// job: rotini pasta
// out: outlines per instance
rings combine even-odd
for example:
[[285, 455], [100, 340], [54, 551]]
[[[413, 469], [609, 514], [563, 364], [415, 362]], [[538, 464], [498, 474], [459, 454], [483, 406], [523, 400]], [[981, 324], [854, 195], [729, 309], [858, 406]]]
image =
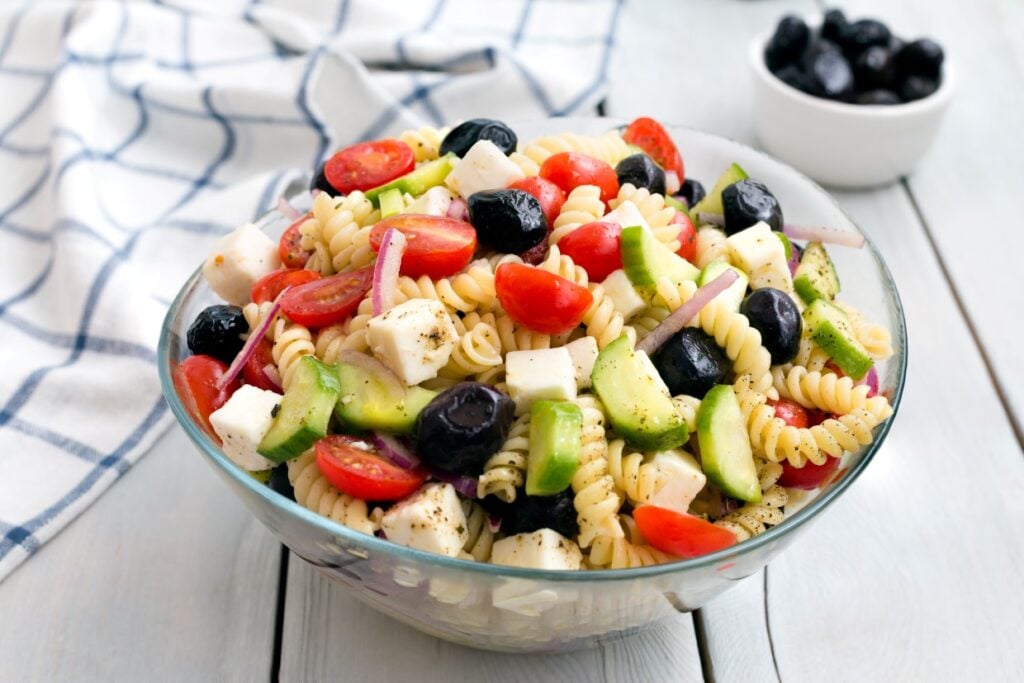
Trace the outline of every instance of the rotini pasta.
[[369, 232], [379, 218], [379, 214], [361, 192], [356, 191], [341, 198], [333, 198], [321, 191], [313, 201], [312, 216], [300, 225], [303, 248], [313, 250], [306, 267], [326, 275], [356, 269], [369, 265], [375, 258], [369, 243]]
[[782, 473], [782, 466], [777, 463], [759, 460], [757, 466], [760, 483], [763, 492], [761, 503], [748, 503], [715, 521], [715, 525], [730, 531], [737, 537], [737, 541], [742, 541], [764, 532], [767, 528], [780, 524], [785, 518], [784, 508], [788, 501], [788, 494], [784, 488], [776, 484]]
[[695, 265], [703, 269], [712, 262], [720, 259], [729, 261], [728, 247], [726, 241], [726, 235], [719, 229], [708, 226], [703, 226], [696, 231], [696, 248]]
[[600, 188], [592, 185], [580, 185], [571, 191], [563, 204], [559, 214], [553, 224], [553, 228], [548, 237], [549, 244], [555, 245], [564, 237], [582, 225], [599, 220], [604, 214], [605, 206], [601, 198]]
[[774, 385], [780, 396], [796, 402], [805, 407], [842, 415], [863, 408], [874, 414], [884, 410], [883, 405], [889, 404], [884, 396], [869, 397], [870, 388], [866, 385], [855, 385], [850, 377], [841, 377], [833, 373], [809, 372], [802, 366], [794, 366], [787, 372], [779, 368], [773, 368], [772, 372]]
[[526, 413], [518, 418], [513, 424], [503, 445], [499, 451], [485, 462], [482, 474], [479, 479], [477, 493], [478, 497], [482, 498], [488, 495], [493, 495], [508, 503], [515, 502], [516, 490], [524, 484], [528, 457], [529, 445], [530, 413]]
[[441, 372], [442, 376], [463, 378], [483, 373], [503, 365], [501, 340], [496, 328], [493, 314], [488, 314], [487, 319], [479, 321], [461, 337], [452, 354], [447, 365]]
[[278, 319], [275, 324], [275, 330], [272, 354], [282, 381], [282, 386], [286, 391], [290, 387], [302, 356], [314, 354], [316, 351], [309, 328], [282, 319]]
[[647, 188], [638, 188], [629, 183], [622, 185], [616, 198], [609, 203], [612, 209], [617, 208], [626, 201], [632, 202], [651, 229], [654, 236], [674, 253], [678, 251], [681, 245], [679, 238], [680, 229], [678, 225], [673, 223], [675, 217], [676, 209], [666, 205], [665, 196], [660, 194], [652, 193]]
[[614, 538], [621, 537], [623, 532], [616, 519], [621, 502], [608, 466], [607, 451], [608, 446], [605, 436], [603, 408], [596, 397], [587, 395], [577, 398], [577, 404], [582, 408], [583, 428], [580, 453], [580, 464], [572, 480], [572, 487], [574, 494], [574, 506], [577, 512], [580, 531], [580, 546], [586, 548], [597, 538], [603, 536]]
[[491, 529], [486, 511], [477, 503], [464, 499], [461, 503], [467, 522], [467, 529], [469, 536], [463, 547], [463, 552], [461, 556], [465, 559], [472, 559], [478, 562], [486, 562], [490, 560], [491, 552], [495, 538], [495, 533]]
[[399, 135], [399, 139], [407, 144], [413, 151], [416, 162], [432, 161], [439, 157], [439, 150], [442, 142], [449, 131], [448, 128], [437, 128], [425, 126], [418, 129], [406, 130]]
[[668, 562], [677, 559], [648, 545], [635, 544], [624, 538], [602, 536], [595, 539], [588, 556], [588, 562], [592, 568], [623, 569], [642, 567]]
[[599, 136], [590, 136], [567, 133], [539, 138], [523, 145], [520, 150], [509, 155], [510, 160], [517, 164], [527, 177], [537, 175], [543, 162], [552, 155], [561, 152], [581, 152], [605, 162], [614, 167], [621, 160], [632, 153], [632, 149], [622, 138], [618, 131], [610, 131]]
[[343, 525], [371, 536], [380, 529], [382, 512], [378, 507], [370, 511], [366, 502], [341, 493], [324, 478], [316, 464], [316, 458], [314, 450], [309, 450], [295, 459], [288, 462], [288, 477], [294, 489], [296, 502], [305, 507]]
[[865, 349], [870, 357], [876, 360], [883, 360], [892, 356], [894, 352], [892, 345], [891, 335], [888, 329], [881, 325], [867, 321], [858, 310], [846, 303], [837, 301], [836, 303], [847, 315], [849, 322], [854, 334]]
[[678, 414], [684, 419], [689, 427], [691, 432], [695, 430], [697, 412], [701, 403], [700, 399], [683, 394], [672, 397], [672, 401]]

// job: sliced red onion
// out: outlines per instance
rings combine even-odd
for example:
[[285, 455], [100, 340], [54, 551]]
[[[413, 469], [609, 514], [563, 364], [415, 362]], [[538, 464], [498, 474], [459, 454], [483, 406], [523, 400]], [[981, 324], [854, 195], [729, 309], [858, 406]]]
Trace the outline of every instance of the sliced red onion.
[[303, 214], [298, 210], [283, 196], [281, 196], [278, 201], [277, 206], [277, 210], [289, 220], [294, 221], [301, 217]]
[[698, 222], [702, 225], [714, 225], [720, 227], [725, 227], [725, 219], [723, 214], [708, 212], [700, 212], [697, 214]]
[[709, 302], [715, 297], [734, 283], [738, 276], [735, 270], [730, 269], [725, 271], [710, 282], [697, 290], [691, 299], [677, 309], [648, 334], [637, 346], [637, 350], [652, 354], [673, 335], [680, 330]]
[[790, 224], [785, 224], [783, 228], [784, 235], [792, 239], [806, 240], [857, 248], [862, 248], [865, 242], [864, 236], [859, 233], [821, 226], [805, 226]]
[[217, 390], [223, 390], [237, 379], [245, 364], [256, 350], [256, 348], [263, 339], [272, 322], [280, 308], [280, 296], [273, 303], [260, 323], [250, 334], [246, 342], [225, 373], [216, 384]]
[[420, 459], [413, 453], [398, 439], [394, 436], [377, 432], [373, 432], [370, 437], [370, 440], [377, 449], [380, 454], [397, 466], [406, 469], [414, 469], [420, 465]]
[[364, 370], [392, 391], [397, 399], [404, 398], [407, 392], [406, 386], [396, 374], [387, 366], [375, 358], [352, 350], [344, 350], [339, 355], [339, 360]]
[[447, 217], [462, 221], [469, 222], [468, 204], [466, 200], [460, 197], [452, 200], [447, 212]]
[[276, 366], [271, 363], [267, 363], [262, 369], [263, 377], [279, 391], [282, 389], [283, 383], [281, 376]]
[[687, 209], [691, 209], [690, 204], [686, 197], [678, 194], [674, 194], [676, 195], [672, 195], [674, 199], [678, 201], [684, 205]]
[[372, 304], [374, 316], [380, 315], [389, 310], [394, 304], [395, 293], [397, 289], [402, 258], [407, 244], [406, 236], [395, 228], [389, 228], [384, 232], [381, 245], [374, 268], [372, 284]]
[[672, 195], [676, 193], [680, 190], [682, 184], [679, 175], [674, 171], [666, 171], [665, 176], [666, 194]]
[[872, 365], [867, 374], [860, 380], [854, 383], [859, 386], [864, 385], [869, 387], [868, 397], [878, 396], [880, 383], [877, 371], [874, 365]]
[[791, 276], [795, 276], [797, 268], [799, 267], [800, 261], [800, 255], [796, 247], [791, 245], [790, 256], [787, 263]]
[[493, 533], [497, 533], [501, 529], [502, 519], [498, 516], [491, 514], [487, 514], [487, 522], [489, 530]]
[[458, 475], [432, 469], [431, 474], [440, 481], [451, 484], [457, 491], [467, 498], [473, 499], [477, 499], [478, 478], [465, 475]]

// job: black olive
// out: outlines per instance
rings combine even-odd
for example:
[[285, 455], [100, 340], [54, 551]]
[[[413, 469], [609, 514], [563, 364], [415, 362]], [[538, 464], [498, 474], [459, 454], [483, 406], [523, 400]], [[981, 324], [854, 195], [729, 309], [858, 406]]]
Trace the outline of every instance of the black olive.
[[940, 78], [941, 67], [944, 60], [944, 53], [942, 47], [934, 41], [929, 39], [919, 39], [904, 45], [896, 54], [895, 61], [897, 70], [903, 76], [918, 76], [936, 81]]
[[894, 105], [901, 104], [902, 101], [896, 93], [886, 89], [875, 89], [862, 93], [856, 97], [856, 104], [875, 105]]
[[830, 99], [843, 99], [853, 92], [853, 74], [849, 64], [837, 46], [829, 41], [825, 40], [820, 40], [811, 46], [804, 59], [804, 63], [811, 94]]
[[187, 343], [191, 353], [211, 356], [225, 363], [230, 364], [244, 345], [243, 335], [250, 330], [240, 307], [228, 305], [213, 305], [203, 310], [188, 329], [187, 336]]
[[766, 64], [770, 70], [774, 71], [799, 59], [808, 46], [810, 39], [810, 30], [802, 19], [793, 15], [787, 15], [780, 20], [773, 35], [768, 42], [765, 49], [765, 56]]
[[463, 382], [439, 394], [419, 414], [415, 427], [415, 436], [418, 453], [427, 464], [445, 472], [477, 476], [481, 473], [484, 462], [502, 447], [514, 418], [514, 403], [507, 395], [485, 384], [474, 382]]
[[646, 188], [650, 193], [665, 194], [665, 171], [650, 157], [642, 152], [625, 157], [616, 165], [615, 170], [620, 186], [628, 183], [638, 188]]
[[507, 535], [532, 532], [544, 528], [549, 528], [567, 538], [574, 538], [579, 532], [573, 492], [569, 489], [553, 496], [528, 496], [523, 489], [518, 489], [515, 501], [510, 504], [503, 504], [498, 513], [502, 519], [501, 532]]
[[882, 22], [872, 19], [862, 19], [850, 24], [839, 42], [848, 59], [854, 60], [866, 49], [873, 46], [889, 46], [892, 34], [888, 27]]
[[853, 66], [853, 70], [856, 87], [863, 91], [889, 88], [895, 76], [895, 64], [892, 53], [885, 47], [873, 46], [864, 51], [857, 59]]
[[900, 85], [898, 89], [899, 94], [904, 102], [908, 102], [925, 98], [933, 94], [938, 88], [938, 82], [921, 76], [908, 76]]
[[501, 252], [510, 253], [521, 253], [535, 246], [545, 239], [547, 232], [547, 224], [539, 201], [526, 191], [511, 189], [497, 189], [474, 193], [468, 198], [469, 220], [476, 230], [478, 239], [481, 244]]
[[722, 199], [726, 234], [731, 235], [750, 227], [761, 221], [766, 222], [772, 230], [783, 231], [783, 214], [778, 201], [765, 185], [752, 179], [746, 179], [726, 187], [722, 193]]
[[288, 467], [287, 463], [282, 463], [274, 468], [271, 473], [268, 485], [271, 489], [283, 496], [293, 501], [295, 500], [294, 490], [288, 475]]
[[791, 297], [782, 291], [771, 288], [762, 288], [755, 291], [742, 302], [739, 312], [747, 317], [752, 327], [760, 332], [763, 346], [770, 352], [772, 365], [776, 365], [789, 362], [795, 357], [798, 351], [802, 330], [802, 319], [800, 311]]
[[681, 330], [667, 340], [651, 358], [657, 370], [673, 395], [684, 394], [701, 398], [715, 385], [722, 381], [731, 368], [730, 362], [726, 355], [711, 336], [699, 329], [686, 327]]
[[679, 191], [675, 196], [685, 201], [689, 209], [694, 206], [706, 196], [706, 190], [701, 182], [691, 178], [687, 178], [682, 184]]
[[845, 34], [849, 27], [849, 23], [843, 12], [838, 9], [832, 9], [827, 11], [824, 15], [820, 33], [820, 37], [838, 44], [844, 40]]
[[775, 76], [788, 85], [801, 91], [809, 94], [813, 94], [813, 86], [810, 78], [804, 70], [796, 64], [791, 64], [775, 72]]
[[330, 184], [325, 175], [325, 166], [321, 165], [312, 179], [310, 187], [311, 191], [318, 189], [332, 196], [339, 196], [342, 194]]
[[477, 142], [483, 139], [490, 140], [506, 155], [516, 150], [517, 142], [517, 135], [504, 123], [493, 119], [479, 118], [466, 121], [453, 128], [445, 137], [440, 146], [440, 155], [453, 153], [462, 158], [470, 148]]

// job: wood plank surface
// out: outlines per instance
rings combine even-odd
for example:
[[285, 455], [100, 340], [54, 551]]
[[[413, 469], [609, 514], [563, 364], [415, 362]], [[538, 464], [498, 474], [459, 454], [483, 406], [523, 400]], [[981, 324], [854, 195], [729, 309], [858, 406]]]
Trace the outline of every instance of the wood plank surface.
[[0, 585], [0, 681], [148, 681], [267, 680], [271, 669], [280, 546], [201, 459], [181, 429], [173, 427], [147, 455], [89, 509]]

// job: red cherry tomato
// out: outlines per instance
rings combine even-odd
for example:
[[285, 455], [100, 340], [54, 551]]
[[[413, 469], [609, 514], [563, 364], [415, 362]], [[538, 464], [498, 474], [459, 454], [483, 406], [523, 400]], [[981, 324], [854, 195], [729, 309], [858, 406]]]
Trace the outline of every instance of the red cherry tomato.
[[615, 223], [605, 222], [594, 222], [581, 226], [561, 239], [558, 244], [559, 250], [572, 258], [575, 264], [585, 268], [591, 281], [603, 281], [610, 273], [622, 267], [621, 250], [621, 227]]
[[515, 263], [507, 263], [499, 266], [495, 276], [495, 286], [498, 299], [504, 309], [513, 320], [543, 334], [560, 334], [569, 331], [580, 324], [584, 314], [593, 302], [593, 298], [589, 290], [565, 278], [534, 267]]
[[376, 253], [380, 250], [386, 230], [393, 227], [407, 237], [407, 245], [402, 257], [400, 273], [415, 278], [426, 275], [434, 279], [442, 278], [457, 273], [469, 263], [477, 247], [476, 231], [471, 224], [451, 218], [416, 214], [400, 214], [379, 221], [370, 232], [370, 246]]
[[580, 185], [595, 185], [601, 189], [601, 199], [606, 203], [617, 196], [619, 189], [618, 178], [613, 168], [604, 162], [579, 152], [561, 152], [551, 156], [542, 164], [539, 176], [555, 184], [567, 194]]
[[641, 505], [634, 510], [634, 518], [641, 533], [651, 546], [661, 551], [684, 558], [692, 558], [719, 550], [735, 544], [737, 539], [733, 533], [695, 516], [652, 505]]
[[775, 416], [780, 418], [788, 425], [799, 428], [807, 428], [809, 425], [809, 418], [806, 409], [802, 406], [792, 401], [780, 399], [771, 403], [774, 405], [775, 412]]
[[840, 458], [829, 457], [821, 466], [807, 461], [802, 468], [796, 468], [787, 462], [783, 462], [783, 472], [778, 482], [781, 486], [808, 490], [818, 488], [839, 468]]
[[330, 435], [318, 440], [315, 446], [317, 466], [327, 481], [342, 492], [359, 499], [371, 501], [392, 501], [404, 498], [415, 492], [426, 481], [426, 472], [421, 470], [409, 470], [403, 469], [384, 459], [370, 446], [363, 441], [349, 435]]
[[209, 420], [210, 415], [226, 403], [238, 385], [237, 381], [224, 389], [218, 389], [216, 384], [228, 369], [227, 365], [217, 359], [204, 355], [193, 355], [184, 360], [173, 370], [173, 381], [180, 399], [192, 418], [204, 428], [211, 437], [218, 439]]
[[302, 249], [300, 228], [303, 222], [311, 216], [307, 214], [297, 220], [282, 234], [279, 244], [279, 256], [284, 266], [288, 268], [303, 268], [312, 252]]
[[315, 328], [325, 327], [344, 320], [353, 314], [371, 287], [373, 275], [373, 267], [368, 267], [356, 271], [334, 275], [293, 287], [283, 294], [279, 301], [282, 310], [289, 319], [299, 324]]
[[538, 199], [547, 222], [549, 233], [552, 229], [554, 222], [560, 212], [566, 197], [565, 191], [551, 181], [539, 176], [533, 176], [515, 182], [510, 185], [508, 189], [518, 189], [529, 193]]
[[412, 149], [404, 142], [393, 139], [387, 139], [354, 144], [337, 152], [325, 163], [324, 174], [329, 184], [342, 194], [347, 194], [356, 190], [365, 191], [387, 183], [413, 170], [415, 166], [415, 157]]
[[677, 209], [674, 217], [671, 223], [676, 224], [680, 226], [679, 240], [681, 245], [676, 253], [688, 261], [693, 262], [696, 256], [696, 230], [690, 218], [684, 213]]
[[242, 372], [245, 382], [258, 388], [281, 393], [281, 387], [271, 380], [263, 370], [269, 365], [276, 367], [272, 353], [272, 343], [265, 338], [257, 346], [244, 365]]
[[661, 124], [649, 117], [640, 117], [633, 121], [625, 130], [622, 137], [628, 143], [639, 147], [666, 171], [673, 171], [677, 173], [681, 184], [685, 179], [683, 159], [671, 137]]
[[306, 269], [292, 268], [273, 271], [256, 282], [251, 289], [251, 300], [258, 304], [274, 300], [285, 288], [303, 284], [320, 279], [320, 273]]

